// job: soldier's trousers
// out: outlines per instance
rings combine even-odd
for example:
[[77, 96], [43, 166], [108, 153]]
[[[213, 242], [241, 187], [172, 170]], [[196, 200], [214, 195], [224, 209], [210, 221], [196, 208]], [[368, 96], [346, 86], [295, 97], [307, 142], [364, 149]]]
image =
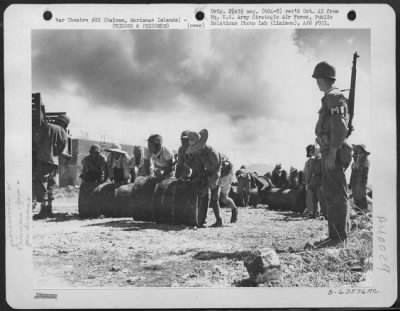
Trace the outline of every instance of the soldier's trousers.
[[[310, 185], [310, 189], [312, 198], [313, 211], [312, 214], [315, 215], [321, 215], [327, 218], [327, 213], [325, 201], [322, 194], [321, 187], [320, 185]], [[319, 202], [320, 209], [318, 208], [318, 204]]]
[[345, 174], [343, 165], [337, 158], [334, 169], [325, 169], [326, 156], [322, 153], [322, 190], [323, 198], [327, 207], [328, 223], [329, 237], [336, 240], [338, 239], [343, 241], [347, 239], [350, 226], [348, 193]]
[[58, 167], [57, 165], [45, 162], [40, 161], [36, 161], [33, 165], [33, 182], [32, 187], [33, 193], [33, 197], [36, 201], [41, 202], [46, 201], [50, 201], [54, 200], [53, 194], [53, 190], [56, 183], [55, 178], [57, 173]]
[[248, 206], [250, 197], [251, 180], [247, 178], [238, 178], [238, 181], [237, 192], [239, 196], [240, 200], [243, 205], [244, 206]]
[[368, 206], [367, 197], [365, 196], [366, 197], [358, 198], [354, 198], [354, 202], [361, 211], [366, 212], [368, 211]]

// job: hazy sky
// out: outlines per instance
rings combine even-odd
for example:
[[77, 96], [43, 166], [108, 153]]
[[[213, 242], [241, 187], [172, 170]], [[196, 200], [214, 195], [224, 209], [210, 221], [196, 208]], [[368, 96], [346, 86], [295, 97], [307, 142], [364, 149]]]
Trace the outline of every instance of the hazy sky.
[[349, 88], [353, 52], [357, 51], [360, 55], [357, 75], [356, 104], [354, 122], [356, 129], [350, 142], [369, 144], [370, 112], [370, 30], [196, 30], [151, 30], [129, 31], [95, 30], [34, 30], [32, 36], [32, 70], [33, 92], [41, 92], [47, 111], [66, 111], [71, 117], [70, 130], [75, 137], [87, 133], [90, 139], [99, 140], [103, 136], [109, 141], [131, 144], [145, 144], [144, 140], [151, 134], [158, 133], [164, 137], [165, 145], [173, 149], [178, 149], [181, 131], [186, 129], [199, 130], [206, 127], [209, 131], [209, 144], [232, 159], [235, 165], [260, 163], [271, 164], [281, 161], [285, 169], [292, 165], [302, 169], [305, 161], [305, 146], [314, 141], [314, 128], [322, 94], [311, 76], [317, 61], [326, 60], [337, 68], [337, 86], [342, 89]]

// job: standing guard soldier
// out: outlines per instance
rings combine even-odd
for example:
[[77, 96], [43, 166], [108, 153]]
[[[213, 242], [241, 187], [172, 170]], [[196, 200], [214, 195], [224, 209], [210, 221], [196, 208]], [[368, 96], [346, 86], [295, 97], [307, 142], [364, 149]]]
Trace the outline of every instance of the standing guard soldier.
[[312, 77], [316, 79], [319, 90], [325, 94], [322, 100], [322, 105], [319, 111], [319, 118], [315, 130], [317, 141], [320, 146], [322, 161], [322, 192], [327, 208], [329, 237], [322, 241], [315, 243], [315, 247], [342, 246], [346, 245], [349, 229], [349, 206], [345, 170], [351, 161], [351, 147], [346, 143], [346, 139], [348, 132], [348, 112], [347, 101], [342, 92], [333, 85], [336, 80], [336, 72], [334, 67], [325, 62], [321, 62], [316, 65]]
[[249, 206], [250, 192], [251, 188], [252, 178], [251, 173], [247, 170], [245, 165], [242, 165], [235, 175], [238, 183], [237, 188], [237, 192], [239, 196], [242, 206]]
[[34, 153], [32, 166], [33, 180], [33, 195], [37, 202], [41, 202], [41, 209], [39, 213], [36, 217], [39, 218], [53, 217], [52, 213], [53, 189], [56, 184], [55, 178], [58, 171], [58, 166], [59, 162], [58, 157], [62, 154], [68, 143], [67, 127], [70, 121], [69, 117], [65, 114], [60, 115], [53, 124], [46, 121], [44, 114], [41, 114], [41, 125], [33, 134], [33, 145], [36, 152]]

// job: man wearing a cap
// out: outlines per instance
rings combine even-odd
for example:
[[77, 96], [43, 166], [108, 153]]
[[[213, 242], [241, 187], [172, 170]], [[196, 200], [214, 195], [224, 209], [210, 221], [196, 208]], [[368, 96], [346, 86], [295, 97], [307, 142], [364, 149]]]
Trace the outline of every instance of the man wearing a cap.
[[287, 175], [288, 175], [286, 170], [281, 170], [279, 179], [278, 180], [278, 187], [283, 188], [288, 188], [289, 186], [289, 180]]
[[353, 152], [354, 161], [352, 165], [352, 169], [350, 181], [350, 188], [352, 191], [354, 202], [360, 210], [362, 212], [367, 212], [368, 209], [367, 194], [368, 172], [369, 173], [370, 162], [368, 158], [370, 152], [368, 152], [365, 145], [361, 144], [362, 145], [353, 145]]
[[110, 152], [107, 158], [108, 178], [114, 183], [118, 185], [122, 185], [128, 183], [130, 177], [129, 166], [129, 158], [127, 152], [123, 150], [119, 144], [113, 144], [111, 148], [103, 149], [106, 151]]
[[309, 183], [311, 178], [311, 174], [310, 174], [312, 158], [315, 150], [315, 145], [309, 144], [306, 148], [306, 157], [308, 158], [305, 164], [303, 172], [304, 172], [304, 182], [306, 190], [306, 213], [308, 216], [312, 216], [313, 212], [312, 195], [311, 190], [309, 186]]
[[346, 143], [346, 139], [348, 131], [348, 115], [347, 100], [338, 88], [334, 86], [336, 72], [334, 67], [325, 62], [321, 62], [316, 65], [312, 77], [316, 79], [320, 91], [324, 93], [321, 107], [319, 111], [319, 118], [315, 128], [315, 133], [317, 137], [317, 141], [320, 147], [322, 162], [322, 190], [327, 208], [329, 236], [326, 240], [316, 243], [315, 247], [325, 247], [338, 245], [342, 246], [346, 245], [349, 229], [349, 206], [345, 171], [351, 160], [351, 147]]
[[107, 161], [104, 155], [100, 153], [100, 146], [96, 144], [91, 146], [89, 151], [89, 155], [85, 157], [82, 161], [82, 172], [80, 176], [84, 182], [89, 182], [101, 183], [106, 180], [107, 170]]
[[144, 167], [144, 153], [149, 151], [144, 151], [148, 148], [142, 146], [136, 145], [133, 148], [133, 156], [130, 158], [129, 162], [129, 166], [131, 177], [131, 183], [135, 181], [136, 177], [142, 176], [146, 176], [146, 173]]
[[[317, 146], [314, 150], [314, 154], [311, 159], [310, 174], [310, 178], [308, 184], [308, 186], [311, 191], [312, 195], [312, 199], [313, 209], [312, 218], [317, 218], [320, 214], [326, 218], [327, 218], [327, 213], [326, 208], [322, 194], [321, 188], [322, 186], [322, 163], [320, 151]], [[320, 210], [318, 206], [319, 201]]]
[[252, 177], [249, 171], [247, 170], [245, 165], [242, 165], [235, 175], [238, 183], [237, 188], [237, 192], [239, 196], [242, 206], [248, 206], [250, 197], [250, 193], [251, 187]]
[[[236, 206], [232, 199], [227, 196], [229, 192], [233, 178], [233, 168], [230, 162], [222, 155], [206, 144], [208, 137], [208, 131], [204, 129], [199, 132], [189, 132], [188, 137], [188, 146], [186, 150], [186, 153], [191, 155], [191, 164], [190, 162], [193, 177], [205, 178], [207, 181], [207, 186], [202, 190], [200, 195], [206, 196], [207, 192], [203, 190], [211, 189], [211, 196], [210, 205], [212, 206], [216, 220], [212, 227], [222, 227], [222, 219], [220, 215], [220, 200], [229, 207], [230, 207], [232, 212], [231, 221], [233, 223], [237, 221], [238, 211]], [[204, 218], [203, 225], [205, 220]]]
[[299, 188], [298, 171], [296, 168], [292, 167], [290, 167], [289, 179], [289, 183], [288, 187], [292, 189], [297, 189]]
[[282, 167], [281, 163], [277, 163], [275, 167], [272, 172], [271, 180], [275, 187], [280, 187], [281, 175], [282, 171]]
[[59, 162], [58, 158], [67, 146], [68, 142], [67, 127], [70, 121], [68, 116], [65, 113], [58, 117], [55, 124], [49, 123], [46, 120], [44, 114], [41, 114], [41, 126], [33, 134], [33, 160], [32, 164], [33, 182], [33, 192], [34, 200], [41, 203], [41, 209], [39, 213], [36, 217], [41, 218], [52, 217], [52, 212], [53, 190], [56, 183], [55, 179], [58, 169]]
[[146, 176], [151, 176], [150, 165], [153, 164], [154, 168], [154, 176], [160, 180], [173, 176], [173, 164], [174, 156], [172, 152], [167, 148], [163, 145], [163, 141], [162, 136], [158, 134], [153, 134], [148, 139], [148, 148], [144, 154], [144, 169]]
[[181, 145], [178, 150], [178, 156], [175, 174], [176, 178], [180, 178], [184, 179], [189, 177], [191, 175], [190, 162], [191, 155], [190, 154], [186, 154], [186, 150], [189, 146], [188, 135], [190, 131], [186, 130], [181, 133]]

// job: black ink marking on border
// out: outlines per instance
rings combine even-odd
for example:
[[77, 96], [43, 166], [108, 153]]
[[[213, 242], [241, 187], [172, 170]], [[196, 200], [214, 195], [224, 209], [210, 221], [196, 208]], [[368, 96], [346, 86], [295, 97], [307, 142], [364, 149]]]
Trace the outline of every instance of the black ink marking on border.
[[44, 20], [48, 21], [52, 19], [52, 15], [51, 11], [45, 11], [43, 14], [43, 16]]
[[198, 21], [202, 21], [204, 19], [205, 15], [202, 11], [198, 11], [197, 13], [196, 11], [195, 17]]
[[356, 18], [356, 12], [353, 10], [352, 10], [348, 12], [347, 17], [350, 21], [354, 21]]

